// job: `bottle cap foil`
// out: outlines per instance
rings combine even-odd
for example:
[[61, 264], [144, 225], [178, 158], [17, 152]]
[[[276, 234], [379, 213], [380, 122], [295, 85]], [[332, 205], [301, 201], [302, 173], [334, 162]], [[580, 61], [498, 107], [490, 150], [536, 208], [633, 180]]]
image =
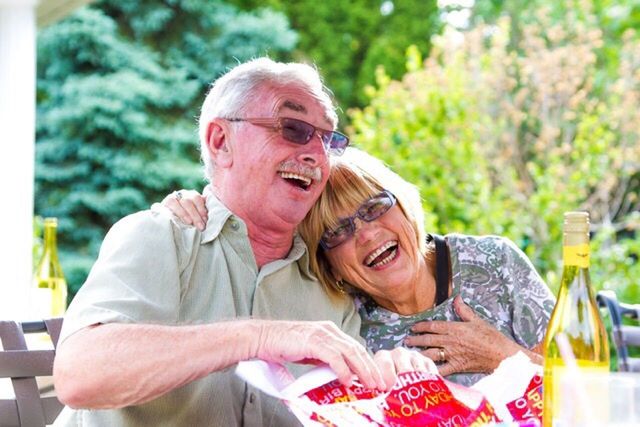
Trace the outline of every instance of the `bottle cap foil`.
[[589, 219], [589, 212], [572, 211], [574, 212], [566, 212], [564, 215], [564, 232], [570, 232], [589, 233], [590, 224]]

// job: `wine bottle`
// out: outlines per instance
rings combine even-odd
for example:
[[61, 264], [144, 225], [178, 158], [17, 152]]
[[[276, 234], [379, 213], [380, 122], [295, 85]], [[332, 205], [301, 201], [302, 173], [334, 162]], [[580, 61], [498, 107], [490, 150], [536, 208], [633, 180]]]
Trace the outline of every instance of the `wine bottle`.
[[44, 223], [44, 248], [42, 257], [38, 264], [34, 277], [33, 296], [33, 303], [35, 315], [42, 318], [46, 318], [62, 316], [66, 310], [67, 288], [67, 284], [58, 258], [56, 233], [57, 233], [57, 218], [45, 218]]
[[[557, 301], [550, 320], [544, 342], [544, 372], [543, 393], [544, 399], [543, 422], [544, 427], [548, 427], [562, 425], [554, 421], [568, 400], [575, 400], [576, 396], [568, 395], [562, 386], [566, 383], [567, 367], [561, 355], [556, 338], [559, 334], [564, 334], [576, 359], [578, 374], [605, 373], [609, 371], [609, 352], [607, 336], [591, 286], [589, 272], [590, 253], [589, 244], [589, 215], [585, 212], [567, 212], [564, 216], [563, 239], [563, 271]], [[582, 425], [578, 419], [574, 419], [575, 425]]]

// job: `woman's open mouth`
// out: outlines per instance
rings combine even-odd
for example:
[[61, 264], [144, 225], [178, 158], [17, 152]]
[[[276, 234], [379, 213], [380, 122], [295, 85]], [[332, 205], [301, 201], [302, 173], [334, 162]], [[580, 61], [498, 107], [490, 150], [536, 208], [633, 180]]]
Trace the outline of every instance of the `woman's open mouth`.
[[364, 263], [367, 267], [374, 268], [378, 268], [383, 266], [394, 260], [398, 254], [398, 241], [392, 240], [385, 243], [381, 246], [372, 252], [365, 258]]

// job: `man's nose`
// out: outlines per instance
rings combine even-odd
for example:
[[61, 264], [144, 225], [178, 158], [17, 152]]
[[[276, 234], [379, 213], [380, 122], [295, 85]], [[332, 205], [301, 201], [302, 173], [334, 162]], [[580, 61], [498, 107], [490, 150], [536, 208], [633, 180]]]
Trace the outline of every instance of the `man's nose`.
[[328, 162], [328, 157], [329, 155], [319, 132], [314, 132], [314, 134], [309, 142], [303, 146], [299, 156], [299, 160], [310, 166], [319, 166]]

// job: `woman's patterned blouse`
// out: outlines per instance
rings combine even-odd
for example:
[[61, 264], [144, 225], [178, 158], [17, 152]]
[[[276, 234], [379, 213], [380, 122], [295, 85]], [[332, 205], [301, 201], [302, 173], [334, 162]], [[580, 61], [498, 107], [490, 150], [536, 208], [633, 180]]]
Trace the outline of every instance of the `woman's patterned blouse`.
[[[452, 306], [453, 298], [460, 293], [464, 302], [472, 308], [481, 317], [502, 333], [524, 347], [533, 348], [543, 340], [548, 322], [556, 300], [524, 253], [510, 240], [496, 236], [473, 236], [450, 234], [445, 237], [450, 251], [453, 290], [451, 297], [441, 304], [417, 314], [405, 316], [382, 308], [366, 295], [359, 293], [355, 296], [356, 305], [362, 318], [361, 334], [370, 350], [391, 349], [403, 345], [404, 338], [410, 333], [411, 326], [417, 322], [435, 320], [460, 321]], [[481, 373], [463, 373], [450, 375], [447, 379], [465, 385], [472, 385], [485, 375]]]

